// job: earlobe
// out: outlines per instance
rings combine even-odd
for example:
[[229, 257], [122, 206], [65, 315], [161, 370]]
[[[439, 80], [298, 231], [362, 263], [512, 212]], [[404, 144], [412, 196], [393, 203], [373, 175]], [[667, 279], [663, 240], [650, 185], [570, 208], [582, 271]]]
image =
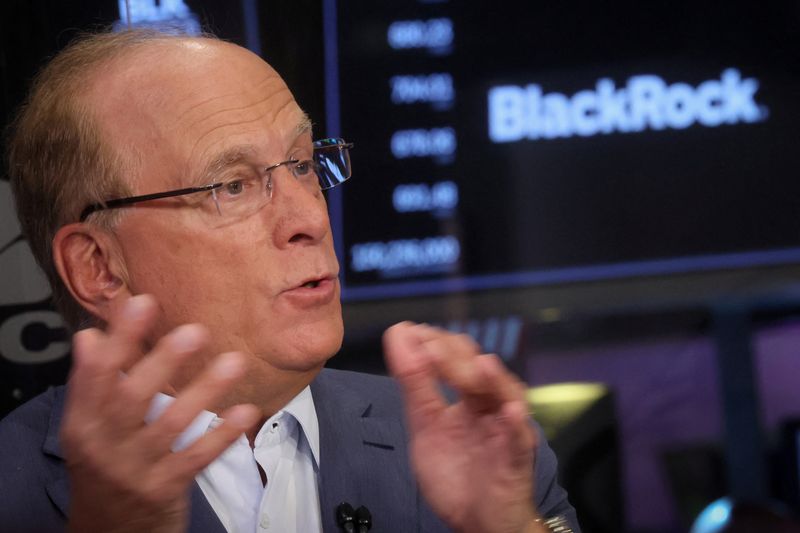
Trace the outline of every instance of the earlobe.
[[82, 223], [75, 223], [62, 227], [53, 238], [53, 258], [61, 279], [77, 302], [93, 315], [105, 321], [108, 317], [114, 302], [121, 298], [126, 299], [130, 296], [124, 277], [124, 265], [113, 237], [109, 233], [98, 227]]

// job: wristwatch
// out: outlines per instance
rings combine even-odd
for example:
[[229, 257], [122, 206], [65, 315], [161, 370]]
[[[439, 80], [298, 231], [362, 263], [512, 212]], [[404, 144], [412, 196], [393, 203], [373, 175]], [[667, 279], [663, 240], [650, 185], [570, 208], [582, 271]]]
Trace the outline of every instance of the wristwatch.
[[538, 522], [545, 526], [550, 533], [574, 533], [566, 518], [561, 515], [557, 515], [551, 517], [536, 519], [536, 522]]

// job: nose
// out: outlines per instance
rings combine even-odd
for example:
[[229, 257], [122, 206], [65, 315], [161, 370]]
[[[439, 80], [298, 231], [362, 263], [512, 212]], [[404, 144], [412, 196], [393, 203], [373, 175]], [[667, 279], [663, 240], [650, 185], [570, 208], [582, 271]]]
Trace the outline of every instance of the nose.
[[324, 239], [330, 232], [330, 225], [325, 198], [321, 190], [309, 187], [299, 182], [285, 166], [272, 172], [272, 195], [270, 209], [274, 222], [273, 238], [275, 246], [279, 248], [285, 248], [291, 246], [316, 244]]

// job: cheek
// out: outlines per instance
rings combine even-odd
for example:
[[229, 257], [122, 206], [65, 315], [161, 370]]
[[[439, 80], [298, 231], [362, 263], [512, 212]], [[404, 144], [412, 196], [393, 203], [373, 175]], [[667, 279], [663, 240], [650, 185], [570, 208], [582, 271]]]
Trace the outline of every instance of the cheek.
[[339, 293], [328, 305], [299, 313], [281, 304], [280, 292], [299, 268], [307, 263], [318, 264], [322, 261], [330, 268], [335, 268], [336, 262], [330, 235], [317, 247], [292, 251], [276, 250], [272, 245], [264, 228], [230, 228], [219, 231], [191, 231], [176, 224], [162, 226], [161, 231], [137, 232], [140, 240], [128, 239], [126, 253], [129, 258], [131, 286], [134, 293], [151, 293], [163, 308], [158, 334], [163, 334], [184, 323], [201, 323], [210, 330], [214, 353], [240, 348], [275, 362], [281, 361], [299, 368], [314, 361], [323, 360], [338, 351], [343, 337]]
[[226, 317], [225, 311], [236, 316], [249, 311], [241, 308], [252, 295], [256, 282], [259, 262], [252, 251], [259, 245], [237, 246], [235, 239], [209, 239], [208, 234], [194, 233], [179, 228], [171, 232], [163, 231], [149, 233], [150, 238], [127, 239], [125, 252], [130, 288], [133, 293], [149, 293], [155, 297], [164, 310], [164, 328], [171, 328], [184, 323], [199, 322], [208, 326]]

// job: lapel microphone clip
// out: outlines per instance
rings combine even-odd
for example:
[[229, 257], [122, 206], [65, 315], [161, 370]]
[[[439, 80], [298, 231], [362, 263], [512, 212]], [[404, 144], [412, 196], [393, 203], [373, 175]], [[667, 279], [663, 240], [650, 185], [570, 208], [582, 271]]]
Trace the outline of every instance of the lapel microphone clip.
[[345, 533], [368, 533], [372, 526], [372, 517], [370, 511], [364, 506], [359, 506], [356, 510], [347, 502], [343, 502], [338, 505], [336, 510], [337, 524]]

